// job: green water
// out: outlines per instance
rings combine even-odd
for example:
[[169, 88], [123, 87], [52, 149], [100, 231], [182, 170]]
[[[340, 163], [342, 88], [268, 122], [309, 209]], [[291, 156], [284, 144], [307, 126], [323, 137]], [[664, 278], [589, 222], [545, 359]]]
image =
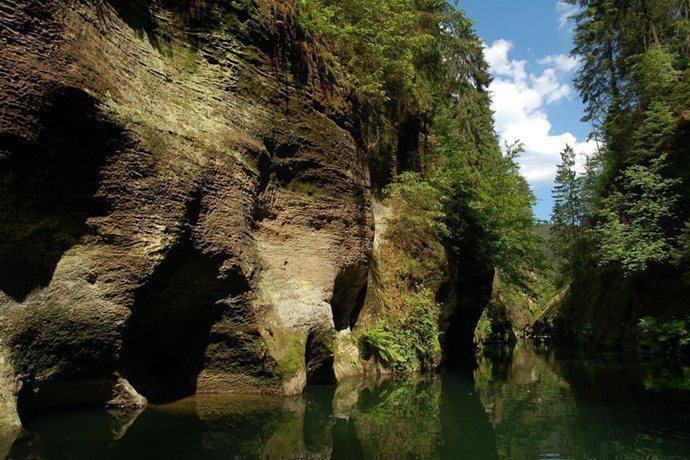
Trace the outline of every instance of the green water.
[[538, 348], [526, 342], [511, 350], [487, 352], [473, 372], [450, 372], [424, 379], [399, 379], [376, 383], [359, 380], [335, 387], [310, 387], [302, 397], [284, 398], [199, 396], [170, 404], [150, 407], [138, 415], [92, 410], [47, 414], [29, 421], [27, 433], [12, 445], [9, 458], [188, 458], [469, 458], [547, 458], [690, 458], [690, 369], [637, 361], [632, 356], [611, 354], [588, 355]]

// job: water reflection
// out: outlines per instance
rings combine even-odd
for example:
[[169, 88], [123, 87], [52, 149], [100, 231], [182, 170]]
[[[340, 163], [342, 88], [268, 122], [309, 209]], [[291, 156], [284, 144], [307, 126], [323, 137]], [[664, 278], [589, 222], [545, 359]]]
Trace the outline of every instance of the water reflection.
[[525, 342], [511, 350], [491, 350], [481, 359], [473, 373], [453, 373], [425, 378], [412, 378], [383, 381], [357, 380], [335, 387], [312, 387], [302, 396], [293, 398], [200, 396], [165, 405], [153, 406], [138, 414], [97, 411], [73, 411], [45, 415], [30, 421], [29, 433], [13, 443], [11, 458], [311, 458], [537, 458], [684, 457], [690, 452], [690, 408], [688, 404], [687, 370], [659, 371], [659, 366], [627, 361], [615, 355], [585, 356], [536, 348]]
[[524, 340], [511, 350], [492, 350], [480, 360], [474, 374], [477, 390], [494, 428], [499, 456], [505, 458], [685, 458], [690, 454], [690, 394], [687, 390], [688, 368], [650, 361], [640, 361], [632, 355], [613, 354], [593, 354], [540, 347]]

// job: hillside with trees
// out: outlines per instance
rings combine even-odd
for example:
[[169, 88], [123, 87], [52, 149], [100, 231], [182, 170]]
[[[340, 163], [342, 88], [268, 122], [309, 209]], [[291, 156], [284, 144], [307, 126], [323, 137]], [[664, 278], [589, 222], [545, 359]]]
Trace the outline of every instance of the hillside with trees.
[[584, 174], [576, 174], [572, 149], [568, 147], [562, 152], [554, 194], [553, 233], [560, 262], [560, 283], [570, 291], [543, 319], [552, 323], [561, 334], [580, 341], [615, 345], [636, 344], [644, 347], [688, 353], [690, 324], [690, 43], [690, 3], [680, 0], [650, 0], [628, 1], [605, 0], [571, 1], [580, 10], [573, 18], [575, 36], [573, 54], [583, 63], [575, 83], [586, 105], [586, 119], [595, 127], [592, 136], [599, 146], [597, 153], [588, 159]]

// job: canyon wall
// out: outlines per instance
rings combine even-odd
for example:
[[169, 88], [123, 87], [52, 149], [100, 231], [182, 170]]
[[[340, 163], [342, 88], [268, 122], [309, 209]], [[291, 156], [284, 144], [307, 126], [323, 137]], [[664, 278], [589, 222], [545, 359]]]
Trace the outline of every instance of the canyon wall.
[[[307, 383], [333, 383], [366, 370], [352, 332], [365, 300], [374, 235], [369, 158], [363, 149], [354, 93], [302, 35], [289, 3], [279, 1], [7, 0], [0, 7], [0, 400], [9, 420], [47, 407], [88, 404], [133, 407], [196, 393], [300, 393]], [[467, 304], [473, 298], [456, 279], [454, 288]], [[461, 324], [473, 329], [483, 305]], [[394, 172], [397, 166], [391, 162], [382, 168]]]

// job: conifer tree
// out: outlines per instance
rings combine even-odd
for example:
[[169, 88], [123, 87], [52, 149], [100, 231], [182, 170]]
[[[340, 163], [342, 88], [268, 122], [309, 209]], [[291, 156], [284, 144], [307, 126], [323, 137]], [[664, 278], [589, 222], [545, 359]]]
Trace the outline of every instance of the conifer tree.
[[[578, 7], [572, 18], [574, 25], [574, 48], [572, 52], [582, 63], [575, 83], [586, 105], [587, 119], [593, 122], [601, 148], [583, 181], [581, 195], [585, 206], [579, 220], [581, 241], [588, 243], [574, 248], [568, 245], [559, 247], [560, 254], [569, 252], [570, 261], [578, 251], [578, 267], [570, 266], [565, 276], [573, 278], [576, 272], [584, 273], [602, 264], [619, 266], [625, 275], [640, 274], [653, 265], [673, 264], [690, 278], [690, 245], [684, 244], [690, 223], [690, 145], [687, 141], [690, 130], [690, 3], [686, 0], [563, 0]], [[561, 208], [566, 204], [556, 204], [554, 219], [565, 219], [572, 208]], [[566, 188], [554, 191], [563, 199]], [[569, 222], [560, 223], [562, 235]]]
[[560, 154], [561, 161], [557, 168], [555, 183], [552, 193], [554, 201], [552, 216], [552, 231], [554, 240], [557, 246], [557, 251], [565, 264], [569, 266], [573, 259], [573, 249], [576, 245], [583, 216], [584, 208], [582, 193], [581, 180], [577, 175], [575, 164], [576, 153], [570, 145], [566, 145], [564, 149]]

